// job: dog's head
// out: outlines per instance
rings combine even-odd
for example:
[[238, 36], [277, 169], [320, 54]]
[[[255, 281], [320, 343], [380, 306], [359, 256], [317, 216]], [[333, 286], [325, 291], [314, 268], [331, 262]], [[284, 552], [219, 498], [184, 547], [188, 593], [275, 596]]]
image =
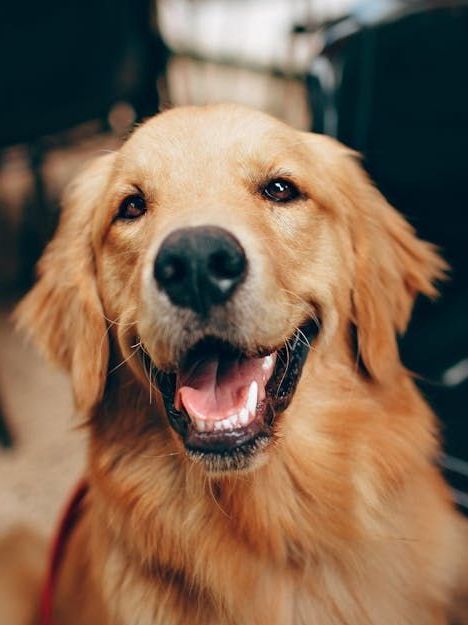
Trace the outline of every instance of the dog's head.
[[401, 371], [395, 334], [404, 331], [417, 293], [436, 294], [431, 281], [442, 276], [444, 264], [430, 245], [417, 239], [409, 225], [390, 207], [365, 176], [354, 153], [327, 137], [298, 132], [263, 114], [240, 107], [224, 106], [176, 109], [160, 115], [141, 126], [118, 152], [100, 157], [85, 169], [67, 192], [61, 223], [39, 266], [39, 281], [18, 309], [18, 318], [51, 358], [70, 371], [78, 408], [90, 414], [109, 390], [109, 376], [119, 368], [138, 380], [142, 394], [161, 393], [153, 418], [170, 425], [175, 445], [184, 445], [190, 457], [219, 472], [253, 466], [252, 459], [262, 457], [283, 419], [294, 418], [294, 399], [306, 385], [314, 387], [338, 369], [373, 386], [392, 385]]

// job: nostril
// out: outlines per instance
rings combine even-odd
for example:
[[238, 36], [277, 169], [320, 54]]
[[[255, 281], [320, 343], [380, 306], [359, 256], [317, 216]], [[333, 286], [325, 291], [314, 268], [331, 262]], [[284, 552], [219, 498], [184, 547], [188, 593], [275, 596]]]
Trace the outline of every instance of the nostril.
[[208, 264], [208, 270], [210, 275], [215, 278], [220, 280], [237, 278], [238, 276], [242, 275], [245, 269], [245, 258], [243, 254], [230, 254], [223, 250], [213, 253], [209, 259]]
[[187, 266], [183, 259], [176, 257], [171, 258], [166, 258], [164, 263], [160, 263], [157, 267], [157, 278], [159, 282], [166, 284], [183, 281], [186, 276], [187, 270]]

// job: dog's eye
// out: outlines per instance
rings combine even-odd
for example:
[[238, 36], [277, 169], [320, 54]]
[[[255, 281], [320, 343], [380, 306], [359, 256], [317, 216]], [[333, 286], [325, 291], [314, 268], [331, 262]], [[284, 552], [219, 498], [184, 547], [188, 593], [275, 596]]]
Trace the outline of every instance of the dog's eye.
[[146, 203], [144, 197], [140, 195], [134, 194], [136, 195], [131, 195], [125, 198], [119, 207], [119, 211], [117, 217], [119, 219], [132, 220], [137, 218], [143, 215], [146, 211]]
[[281, 203], [287, 203], [297, 198], [300, 194], [298, 189], [292, 182], [282, 179], [275, 179], [271, 181], [263, 188], [263, 196], [270, 200]]

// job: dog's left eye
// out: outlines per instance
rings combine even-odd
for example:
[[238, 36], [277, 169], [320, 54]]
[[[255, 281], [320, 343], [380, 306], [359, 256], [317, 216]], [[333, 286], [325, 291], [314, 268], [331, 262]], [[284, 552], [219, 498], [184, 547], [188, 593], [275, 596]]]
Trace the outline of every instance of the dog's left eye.
[[138, 194], [134, 194], [127, 197], [123, 200], [119, 208], [117, 218], [119, 219], [130, 220], [135, 219], [143, 215], [146, 211], [146, 203], [144, 197]]
[[291, 182], [284, 179], [274, 179], [265, 186], [263, 190], [263, 195], [268, 199], [276, 202], [283, 203], [289, 202], [297, 198], [300, 194], [300, 193], [296, 186]]

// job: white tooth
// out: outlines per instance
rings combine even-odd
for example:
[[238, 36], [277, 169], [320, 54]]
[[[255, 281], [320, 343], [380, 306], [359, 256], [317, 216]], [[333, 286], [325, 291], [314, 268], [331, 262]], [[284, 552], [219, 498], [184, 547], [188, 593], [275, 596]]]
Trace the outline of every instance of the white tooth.
[[263, 361], [262, 368], [265, 370], [269, 369], [271, 366], [273, 358], [272, 355], [269, 355], [265, 357]]
[[196, 426], [199, 432], [204, 432], [206, 428], [206, 424], [205, 420], [201, 419], [196, 419]]
[[205, 431], [211, 432], [212, 430], [213, 432], [213, 421], [209, 420], [206, 420], [205, 425]]
[[238, 414], [234, 414], [229, 418], [231, 428], [234, 429], [238, 427], [239, 425], [239, 416]]
[[228, 430], [232, 429], [230, 418], [227, 418], [222, 421], [222, 425], [224, 430]]
[[223, 428], [223, 422], [221, 421], [215, 421], [214, 424], [214, 431], [221, 431]]
[[258, 391], [258, 383], [254, 380], [251, 384], [249, 388], [247, 403], [247, 408], [249, 413], [255, 416], [256, 410]]
[[239, 416], [240, 424], [245, 426], [246, 425], [248, 424], [249, 420], [249, 411], [247, 407], [245, 407], [240, 411]]

